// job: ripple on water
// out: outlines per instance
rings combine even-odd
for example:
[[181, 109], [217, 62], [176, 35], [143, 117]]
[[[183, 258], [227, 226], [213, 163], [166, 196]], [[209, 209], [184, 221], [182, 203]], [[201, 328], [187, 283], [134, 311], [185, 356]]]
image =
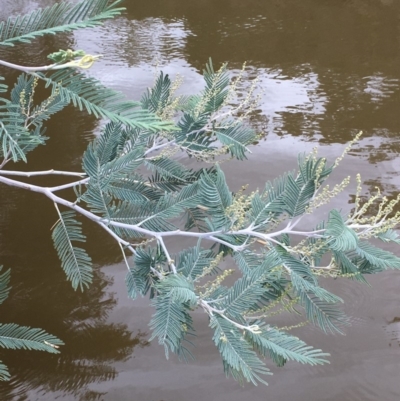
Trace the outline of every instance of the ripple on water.
[[342, 298], [344, 302], [344, 306], [343, 308], [350, 321], [351, 325], [361, 325], [366, 324], [368, 317], [370, 314], [370, 309], [371, 305], [368, 301], [371, 296], [371, 287], [366, 284], [349, 279], [341, 279], [331, 280], [326, 288]]

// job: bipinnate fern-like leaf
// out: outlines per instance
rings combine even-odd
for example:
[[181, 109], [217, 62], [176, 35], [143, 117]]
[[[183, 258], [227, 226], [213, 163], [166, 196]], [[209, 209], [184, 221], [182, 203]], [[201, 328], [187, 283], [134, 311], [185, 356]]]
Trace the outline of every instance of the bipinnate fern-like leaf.
[[124, 128], [121, 123], [117, 123], [110, 121], [112, 122], [107, 123], [99, 136], [95, 138], [92, 145], [101, 165], [102, 165], [113, 160], [117, 157], [118, 153], [118, 149], [121, 142], [121, 138], [124, 134]]
[[259, 332], [255, 333], [248, 331], [245, 332], [245, 337], [262, 356], [270, 356], [273, 360], [277, 356], [281, 357], [284, 361], [290, 360], [298, 362], [303, 364], [318, 365], [329, 363], [325, 358], [331, 355], [307, 345], [305, 342], [296, 337], [276, 329], [261, 322], [255, 322], [259, 328]]
[[286, 206], [285, 210], [292, 218], [303, 214], [306, 210], [312, 197], [314, 196], [317, 185], [319, 185], [325, 180], [332, 170], [332, 168], [326, 166], [326, 162], [324, 158], [307, 158], [300, 156], [298, 162], [298, 173], [296, 177], [291, 174], [286, 175], [284, 192], [281, 194], [284, 196], [283, 200]]
[[356, 248], [358, 240], [356, 233], [351, 229], [347, 227], [340, 213], [336, 210], [332, 210], [329, 215], [325, 236], [330, 237], [329, 246], [333, 251], [337, 251], [344, 252], [352, 250]]
[[289, 272], [293, 286], [299, 293], [306, 292], [310, 292], [315, 294], [319, 298], [329, 303], [334, 303], [343, 302], [339, 297], [329, 292], [320, 286], [307, 265], [300, 260], [282, 252], [281, 249], [281, 260], [286, 268], [290, 271]]
[[194, 183], [186, 186], [176, 193], [167, 193], [162, 197], [156, 203], [152, 205], [152, 212], [147, 208], [145, 208], [147, 216], [142, 219], [140, 223], [143, 226], [153, 230], [154, 229], [163, 222], [178, 216], [187, 208], [193, 208], [200, 202], [199, 189], [199, 183]]
[[117, 6], [122, 2], [120, 0], [110, 3], [110, 0], [87, 0], [74, 4], [71, 2], [65, 2], [57, 3], [52, 6], [42, 9], [38, 9], [24, 16], [11, 17], [6, 21], [0, 22], [0, 46], [13, 46], [18, 42], [29, 43], [35, 38], [49, 34], [54, 34], [62, 32], [67, 32], [81, 28], [94, 27], [102, 24], [104, 20], [113, 18], [120, 14], [123, 8]]
[[177, 126], [180, 130], [176, 130], [171, 134], [178, 145], [190, 152], [201, 152], [206, 153], [215, 151], [215, 147], [210, 144], [218, 139], [221, 144], [225, 145], [230, 153], [239, 160], [245, 158], [245, 154], [248, 150], [246, 146], [254, 141], [256, 136], [255, 131], [241, 123], [226, 120], [221, 126], [215, 125], [210, 137], [210, 130], [206, 126], [213, 112], [217, 112], [224, 102], [228, 94], [229, 76], [225, 67], [215, 71], [210, 60], [204, 73], [206, 88], [199, 96], [192, 96], [186, 99], [172, 99], [171, 94], [171, 83], [168, 75], [160, 74], [153, 88], [142, 97], [141, 103], [144, 108], [156, 114], [160, 114], [162, 110], [171, 106], [184, 110], [182, 118], [178, 121]]
[[45, 139], [38, 130], [31, 132], [24, 126], [25, 120], [21, 114], [19, 108], [12, 104], [9, 103], [5, 105], [8, 110], [3, 112], [0, 111], [1, 120], [0, 121], [0, 156], [7, 159], [11, 159], [15, 162], [20, 160], [27, 161], [26, 154], [41, 144], [43, 144]]
[[267, 294], [270, 290], [268, 284], [274, 276], [271, 273], [273, 268], [279, 265], [280, 261], [273, 253], [270, 253], [259, 265], [250, 271], [241, 278], [237, 280], [233, 286], [229, 290], [227, 294], [226, 299], [223, 304], [226, 315], [234, 318], [242, 315], [250, 309], [255, 309], [257, 305], [262, 308], [264, 299], [268, 302]]
[[210, 149], [210, 145], [213, 139], [209, 137], [206, 127], [212, 113], [217, 112], [223, 104], [228, 94], [228, 89], [230, 78], [225, 65], [219, 71], [215, 71], [210, 58], [203, 73], [206, 86], [203, 92], [199, 95], [191, 96], [182, 108], [185, 112], [180, 120], [176, 125], [181, 129], [175, 133], [175, 138], [178, 143], [183, 144], [189, 149], [193, 150], [206, 152], [215, 148]]
[[[3, 83], [0, 83], [0, 93], [4, 93], [7, 92], [8, 88], [8, 85]], [[0, 76], [0, 82], [5, 80], [6, 79], [2, 76]]]
[[250, 274], [253, 269], [257, 268], [260, 264], [260, 259], [259, 255], [255, 254], [255, 253], [248, 250], [245, 250], [241, 252], [235, 252], [233, 256], [236, 263], [243, 275], [247, 275]]
[[314, 180], [309, 180], [305, 182], [298, 180], [293, 179], [289, 174], [285, 194], [285, 198], [286, 210], [291, 217], [299, 216], [304, 213], [311, 199], [315, 192], [315, 184]]
[[100, 165], [105, 165], [110, 162], [112, 162], [124, 155], [134, 153], [139, 148], [141, 149], [147, 146], [147, 144], [151, 136], [154, 135], [151, 131], [144, 130], [136, 128], [133, 129], [125, 126], [119, 122], [116, 123], [111, 121], [112, 122], [107, 123], [99, 136], [94, 139], [92, 145], [95, 153], [99, 161]]
[[62, 267], [65, 272], [68, 279], [71, 283], [75, 291], [79, 287], [83, 292], [83, 289], [91, 284], [93, 275], [91, 259], [88, 255], [85, 250], [74, 245], [75, 242], [86, 242], [86, 237], [82, 234], [81, 223], [75, 220], [75, 212], [71, 211], [59, 212], [59, 219], [53, 228], [52, 237], [55, 248], [61, 261]]
[[150, 296], [153, 297], [154, 293], [154, 289], [153, 285], [159, 281], [157, 277], [152, 274], [152, 269], [157, 268], [157, 265], [162, 265], [165, 261], [165, 256], [160, 251], [159, 247], [151, 248], [146, 249], [139, 248], [135, 254], [133, 267], [130, 268], [126, 276], [125, 282], [128, 290], [128, 294], [131, 298], [135, 298], [138, 292], [143, 296], [147, 294], [150, 289], [152, 290]]
[[0, 347], [10, 349], [20, 349], [44, 351], [52, 353], [59, 353], [58, 347], [65, 344], [56, 337], [47, 333], [43, 330], [38, 328], [32, 328], [24, 326], [20, 326], [11, 322], [10, 324], [0, 324]]
[[337, 305], [318, 298], [314, 293], [302, 291], [304, 292], [300, 292], [300, 302], [305, 309], [307, 319], [313, 324], [321, 328], [326, 333], [338, 333], [343, 334], [343, 327], [349, 325], [349, 319]]
[[170, 122], [160, 120], [157, 116], [141, 107], [140, 103], [126, 100], [123, 94], [112, 89], [106, 87], [94, 78], [85, 75], [77, 71], [73, 71], [68, 69], [58, 71], [48, 76], [41, 73], [36, 74], [46, 82], [46, 87], [51, 87], [53, 95], [60, 95], [64, 101], [71, 103], [80, 110], [84, 110], [96, 117], [101, 117], [117, 123], [119, 122], [133, 128], [141, 128], [149, 130], [172, 130], [175, 126]]
[[34, 76], [23, 73], [19, 75], [16, 83], [11, 91], [11, 101], [14, 107], [11, 110], [18, 110], [21, 115], [21, 119], [25, 120], [25, 124], [31, 127], [36, 127], [40, 129], [42, 126], [44, 121], [48, 120], [51, 116], [60, 111], [69, 104], [59, 95], [52, 96], [44, 100], [39, 104], [35, 106], [33, 98], [37, 83]]
[[[234, 157], [240, 160], [244, 159], [246, 154], [249, 150], [246, 146], [256, 140], [256, 132], [241, 122], [236, 121], [227, 115], [220, 123], [216, 123], [213, 117], [225, 103], [229, 92], [229, 86], [230, 80], [228, 72], [225, 65], [215, 72], [211, 59], [210, 58], [203, 73], [206, 86], [203, 92], [199, 95], [188, 98], [182, 108], [184, 111], [183, 115], [177, 125], [181, 130], [174, 133], [175, 141], [181, 146], [189, 151], [206, 154], [215, 152], [218, 147], [211, 144], [218, 142], [226, 147], [227, 151]], [[214, 120], [211, 130], [210, 119]]]
[[214, 174], [204, 173], [201, 178], [200, 195], [202, 199], [202, 206], [207, 207], [207, 212], [212, 218], [213, 226], [219, 229], [229, 224], [229, 220], [224, 211], [232, 204], [233, 198], [225, 179], [225, 175], [218, 166]]
[[223, 145], [227, 146], [229, 152], [235, 157], [240, 160], [242, 160], [246, 158], [245, 154], [249, 151], [246, 145], [247, 145], [254, 141], [256, 135], [254, 131], [246, 127], [241, 124], [236, 124], [231, 127], [224, 129], [217, 129], [215, 132], [217, 138]]
[[1, 304], [7, 299], [9, 292], [11, 288], [9, 285], [10, 281], [10, 269], [6, 270], [2, 272], [4, 266], [0, 266], [0, 304]]
[[161, 71], [153, 87], [145, 92], [141, 99], [141, 103], [143, 108], [148, 110], [153, 113], [157, 114], [163, 111], [166, 107], [170, 99], [171, 90], [171, 81], [167, 73], [165, 76]]
[[264, 191], [259, 195], [257, 192], [252, 199], [250, 217], [255, 226], [259, 226], [262, 227], [275, 219], [286, 211], [287, 206], [284, 200], [289, 180], [289, 175], [293, 180], [295, 173], [293, 172], [288, 172], [276, 178], [271, 182], [267, 182]]
[[384, 242], [390, 243], [388, 242], [393, 242], [397, 244], [400, 244], [400, 240], [398, 232], [392, 229], [388, 229], [387, 231], [378, 233], [376, 236], [376, 238], [378, 238]]
[[277, 216], [281, 215], [285, 210], [285, 204], [278, 199], [271, 200], [266, 197], [264, 198], [257, 193], [255, 193], [251, 201], [250, 219], [253, 221], [255, 226], [262, 226], [267, 224]]
[[[166, 211], [171, 207], [173, 211], [173, 202], [169, 197], [169, 201], [161, 198], [156, 202], [142, 202], [138, 204], [127, 202], [121, 202], [113, 206], [109, 210], [109, 219], [116, 222], [137, 225], [155, 232], [171, 231], [176, 229], [176, 226], [168, 221], [168, 218], [163, 217], [162, 208]], [[142, 236], [133, 229], [122, 229], [118, 227], [113, 228], [121, 233], [125, 232], [127, 236], [133, 238]], [[159, 212], [157, 216], [153, 216], [153, 210], [157, 207]]]
[[164, 157], [160, 157], [155, 159], [146, 160], [146, 167], [153, 171], [157, 174], [149, 179], [150, 183], [154, 186], [162, 188], [165, 190], [175, 190], [181, 187], [186, 184], [190, 176], [191, 172], [190, 170], [177, 161], [169, 158]]
[[[10, 349], [19, 349], [43, 351], [51, 353], [59, 353], [58, 347], [65, 344], [61, 340], [39, 328], [33, 328], [25, 326], [20, 326], [13, 323], [7, 324], [0, 324], [0, 347]], [[11, 379], [6, 365], [0, 362], [0, 381], [7, 381]]]
[[343, 301], [337, 296], [329, 292], [319, 285], [316, 278], [307, 264], [289, 254], [286, 250], [278, 245], [275, 249], [283, 265], [290, 277], [292, 285], [300, 299], [300, 303], [305, 309], [307, 319], [312, 323], [319, 327], [325, 332], [337, 332], [342, 333], [342, 327], [348, 324], [348, 319], [339, 306]]
[[[199, 203], [198, 187], [198, 183], [194, 183], [182, 188], [179, 192], [171, 193], [166, 193], [153, 202], [145, 201], [136, 203], [126, 202], [121, 202], [109, 208], [108, 219], [114, 221], [137, 225], [155, 232], [160, 231], [168, 231], [176, 229], [175, 225], [168, 221], [171, 219], [177, 217], [182, 214], [185, 209], [194, 207]], [[88, 199], [85, 195], [84, 200]]]
[[356, 251], [359, 255], [379, 270], [396, 269], [400, 269], [400, 258], [396, 256], [392, 253], [388, 251], [378, 248], [372, 245], [366, 241], [359, 241], [357, 246]]
[[200, 249], [200, 242], [197, 246], [190, 248], [186, 249], [179, 253], [175, 258], [177, 266], [177, 271], [184, 276], [190, 279], [194, 280], [203, 273], [205, 268], [207, 268], [210, 264], [215, 258], [215, 254], [210, 250]]
[[0, 360], [0, 381], [6, 381], [10, 380], [11, 377], [6, 365], [4, 365]]
[[[310, 268], [310, 266], [293, 256], [285, 249], [281, 246], [275, 247], [275, 251], [279, 256], [280, 259], [288, 274], [292, 276], [292, 282], [298, 277], [304, 281], [308, 282], [311, 285], [317, 286], [317, 281]], [[294, 283], [295, 287], [298, 286]]]
[[333, 256], [336, 264], [340, 269], [341, 273], [355, 279], [356, 280], [364, 283], [368, 283], [367, 282], [361, 273], [359, 269], [358, 263], [359, 263], [357, 256], [354, 251], [345, 253], [346, 252], [332, 251]]
[[43, 135], [45, 131], [42, 127], [44, 122], [52, 115], [65, 107], [67, 103], [63, 101], [59, 95], [48, 98], [39, 105], [35, 105], [33, 101], [33, 96], [36, 84], [34, 77], [25, 74], [21, 74], [11, 92], [11, 101], [7, 100], [4, 105], [0, 106], [0, 141], [1, 145], [0, 154], [7, 159], [11, 159], [15, 162], [20, 160], [27, 161], [26, 154], [45, 142], [47, 138]]
[[228, 375], [230, 375], [240, 382], [247, 381], [257, 385], [257, 382], [267, 384], [262, 376], [270, 374], [269, 370], [257, 355], [251, 344], [244, 340], [242, 331], [228, 321], [219, 316], [213, 316], [210, 320], [210, 326], [214, 331], [213, 340], [222, 358], [225, 372]]
[[110, 182], [102, 167], [101, 161], [96, 152], [96, 147], [94, 142], [89, 143], [88, 147], [83, 156], [83, 161], [82, 165], [83, 169], [90, 178], [86, 191], [83, 195], [82, 198], [90, 207], [93, 212], [102, 214], [104, 216], [109, 217], [108, 210], [109, 205], [112, 200], [111, 196], [108, 196], [106, 192], [106, 187]]
[[156, 190], [145, 182], [143, 182], [142, 177], [132, 174], [132, 178], [128, 178], [118, 182], [112, 182], [108, 184], [107, 190], [109, 194], [113, 196], [113, 197], [122, 201], [126, 201], [132, 204], [140, 204], [144, 202], [156, 202], [162, 195], [161, 191]]
[[233, 257], [237, 265], [243, 274], [227, 292], [225, 299], [223, 303], [225, 311], [235, 317], [248, 313], [256, 313], [282, 296], [289, 281], [281, 272], [281, 262], [276, 253], [272, 251], [262, 255], [256, 253], [248, 250], [233, 253]]
[[11, 101], [7, 101], [3, 107], [0, 107], [0, 139], [1, 145], [0, 154], [8, 159], [12, 159], [15, 163], [20, 160], [27, 161], [26, 154], [45, 142], [47, 138], [43, 135], [45, 130], [42, 128], [43, 124], [50, 116], [64, 108], [66, 104], [58, 95], [45, 100], [39, 105], [33, 104], [33, 95], [35, 88], [35, 81], [33, 77], [22, 73], [18, 78], [17, 82], [11, 92]]
[[[111, 207], [110, 205], [114, 194], [122, 200], [130, 201], [135, 195], [126, 184], [130, 184], [129, 178], [143, 162], [143, 148], [138, 147], [132, 149], [121, 156], [117, 158], [116, 150], [111, 141], [105, 139], [95, 141], [89, 144], [83, 158], [83, 168], [90, 178], [87, 187], [87, 191], [83, 194], [82, 198], [89, 206], [94, 213], [98, 213], [106, 218], [110, 219]], [[139, 181], [138, 185], [134, 185], [136, 194], [138, 196], [137, 190], [143, 187]], [[114, 215], [116, 215], [116, 209], [114, 206]], [[146, 199], [143, 195], [140, 199]]]
[[127, 289], [128, 297], [132, 298], [130, 299], [135, 299], [137, 295], [137, 292], [135, 280], [131, 269], [129, 269], [129, 270], [125, 277], [125, 284]]
[[227, 307], [224, 309], [227, 316], [239, 316], [250, 308], [249, 307], [257, 303], [267, 290], [263, 287], [263, 277], [258, 274], [254, 271], [251, 275], [240, 279], [229, 289], [226, 303]]
[[229, 74], [225, 64], [217, 71], [214, 70], [213, 64], [211, 58], [210, 58], [208, 63], [203, 71], [203, 76], [206, 83], [206, 87], [203, 97], [208, 100], [205, 110], [210, 113], [218, 110], [222, 106], [228, 95], [228, 88], [230, 81]]
[[191, 306], [195, 305], [197, 300], [192, 282], [180, 275], [170, 275], [156, 285], [158, 294], [153, 303], [155, 309], [155, 313], [150, 323], [153, 333], [150, 340], [157, 337], [159, 344], [164, 346], [167, 359], [170, 351], [179, 354], [184, 354], [185, 348], [182, 343], [187, 333], [192, 331], [192, 319], [189, 312]]

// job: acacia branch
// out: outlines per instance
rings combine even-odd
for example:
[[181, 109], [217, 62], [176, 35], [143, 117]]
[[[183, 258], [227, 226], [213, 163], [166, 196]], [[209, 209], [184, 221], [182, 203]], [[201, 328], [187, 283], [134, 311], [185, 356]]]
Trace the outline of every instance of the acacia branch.
[[18, 176], [25, 177], [41, 176], [46, 175], [55, 175], [70, 176], [85, 177], [87, 173], [81, 172], [76, 172], [60, 171], [51, 169], [51, 170], [40, 171], [28, 172], [18, 171], [2, 170], [0, 171], [0, 175]]
[[313, 237], [323, 237], [319, 234], [325, 230], [316, 230], [308, 232], [296, 231], [292, 231], [286, 228], [277, 232], [266, 234], [247, 229], [235, 231], [225, 231], [220, 230], [212, 232], [194, 232], [182, 231], [179, 229], [171, 231], [159, 232], [152, 231], [135, 224], [128, 224], [110, 220], [96, 215], [73, 202], [67, 200], [54, 194], [55, 191], [82, 183], [87, 181], [87, 179], [62, 186], [54, 187], [44, 187], [20, 182], [0, 175], [0, 182], [13, 186], [36, 192], [43, 194], [54, 202], [61, 204], [74, 210], [98, 224], [120, 242], [126, 246], [130, 243], [125, 242], [112, 231], [109, 226], [112, 226], [136, 231], [146, 236], [152, 237], [157, 239], [163, 248], [172, 270], [177, 269], [173, 264], [168, 252], [163, 241], [163, 237], [180, 236], [202, 239], [207, 239], [219, 243], [228, 247], [235, 251], [241, 251], [245, 247], [242, 245], [235, 245], [216, 237], [221, 234], [232, 235], [246, 235], [259, 238], [265, 241], [277, 242], [274, 237], [281, 235], [283, 233]]

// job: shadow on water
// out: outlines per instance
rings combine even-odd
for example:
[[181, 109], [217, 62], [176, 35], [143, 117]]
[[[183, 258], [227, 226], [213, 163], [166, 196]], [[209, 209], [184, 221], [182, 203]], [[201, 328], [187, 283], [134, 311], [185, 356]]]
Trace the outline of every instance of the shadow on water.
[[[124, 361], [131, 356], [137, 346], [144, 347], [148, 345], [145, 333], [137, 332], [135, 336], [125, 324], [116, 324], [107, 322], [107, 316], [116, 304], [116, 300], [106, 290], [111, 280], [98, 273], [91, 290], [83, 295], [68, 296], [68, 289], [43, 284], [45, 289], [31, 286], [27, 303], [22, 301], [23, 295], [17, 291], [12, 297], [12, 302], [26, 307], [13, 307], [7, 304], [3, 305], [2, 321], [17, 321], [27, 325], [40, 326], [64, 339], [65, 343], [59, 355], [47, 355], [43, 353], [20, 351], [2, 352], [2, 358], [9, 367], [12, 375], [12, 381], [1, 387], [0, 398], [12, 397], [19, 400], [29, 400], [36, 396], [40, 399], [46, 394], [70, 394], [78, 399], [93, 400], [96, 393], [88, 388], [89, 384], [114, 380], [118, 373], [113, 364]], [[34, 300], [34, 305], [28, 301]]]

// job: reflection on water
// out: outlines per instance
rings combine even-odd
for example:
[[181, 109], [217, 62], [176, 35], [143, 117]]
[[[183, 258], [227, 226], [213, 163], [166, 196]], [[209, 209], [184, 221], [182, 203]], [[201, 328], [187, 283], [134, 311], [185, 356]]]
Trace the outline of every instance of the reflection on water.
[[[81, 296], [68, 291], [63, 285], [51, 285], [51, 282], [41, 283], [21, 283], [19, 290], [29, 286], [29, 294], [12, 293], [12, 304], [19, 303], [13, 310], [5, 309], [2, 313], [2, 321], [22, 321], [26, 324], [39, 325], [64, 338], [66, 343], [60, 355], [46, 355], [41, 353], [21, 351], [7, 352], [2, 350], [2, 359], [9, 365], [13, 381], [2, 385], [0, 392], [0, 399], [52, 399], [63, 394], [70, 394], [79, 399], [97, 399], [88, 397], [92, 392], [88, 386], [93, 383], [114, 380], [118, 373], [114, 365], [131, 357], [135, 347], [147, 347], [146, 334], [136, 330], [136, 335], [123, 323], [111, 323], [106, 320], [118, 302], [107, 290], [111, 283], [111, 279], [99, 273], [90, 290]], [[23, 275], [32, 275], [28, 266]], [[23, 280], [16, 272], [18, 279]]]
[[[105, 55], [90, 73], [136, 100], [153, 81], [156, 69], [161, 69], [173, 76], [180, 74], [184, 79], [181, 94], [193, 94], [202, 88], [201, 70], [210, 56], [216, 64], [228, 62], [233, 74], [237, 74], [245, 61], [249, 79], [259, 78], [262, 100], [251, 121], [266, 135], [255, 148], [248, 163], [231, 162], [227, 178], [235, 189], [250, 181], [250, 188], [261, 187], [265, 181], [295, 166], [297, 152], [309, 152], [318, 142], [322, 154], [332, 159], [341, 154], [346, 143], [361, 129], [365, 134], [332, 178], [334, 184], [346, 176], [361, 172], [365, 180], [364, 194], [378, 186], [391, 198], [396, 197], [400, 187], [400, 139], [400, 0], [344, 0], [332, 1], [310, 0], [206, 0], [196, 1], [172, 0], [126, 1], [127, 14], [101, 28], [37, 40], [35, 47], [23, 46], [16, 53], [0, 48], [0, 56], [21, 63], [45, 64], [47, 54], [60, 48], [76, 47]], [[37, 195], [0, 187], [0, 263], [12, 267], [13, 293], [2, 311], [2, 320], [42, 327], [63, 339], [66, 344], [59, 356], [30, 352], [2, 353], [2, 358], [10, 367], [14, 381], [0, 387], [0, 400], [146, 400], [187, 401], [195, 396], [196, 400], [240, 401], [246, 398], [306, 401], [392, 401], [400, 399], [398, 382], [399, 338], [399, 275], [392, 272], [370, 278], [372, 288], [339, 280], [329, 283], [330, 288], [345, 300], [348, 314], [352, 316], [354, 324], [345, 337], [325, 336], [315, 329], [297, 329], [313, 345], [332, 353], [331, 366], [305, 367], [290, 363], [282, 369], [270, 366], [274, 373], [268, 388], [238, 387], [236, 383], [225, 379], [219, 358], [211, 342], [205, 317], [200, 314], [195, 316], [198, 332], [196, 362], [185, 366], [174, 359], [165, 361], [162, 348], [145, 342], [151, 310], [146, 299], [128, 300], [124, 285], [124, 268], [120, 262], [119, 252], [104, 234], [87, 223], [83, 228], [89, 236], [88, 250], [98, 266], [95, 283], [87, 293], [75, 294], [66, 282], [51, 244], [49, 230], [56, 218], [49, 210], [49, 203]], [[98, 126], [92, 118], [68, 108], [48, 124], [49, 144], [31, 155], [32, 169], [79, 169], [81, 154]], [[39, 6], [52, 5], [55, 0], [1, 0], [0, 18]], [[354, 199], [355, 187], [349, 187], [331, 206], [346, 209]], [[17, 74], [7, 72], [10, 83]]]

